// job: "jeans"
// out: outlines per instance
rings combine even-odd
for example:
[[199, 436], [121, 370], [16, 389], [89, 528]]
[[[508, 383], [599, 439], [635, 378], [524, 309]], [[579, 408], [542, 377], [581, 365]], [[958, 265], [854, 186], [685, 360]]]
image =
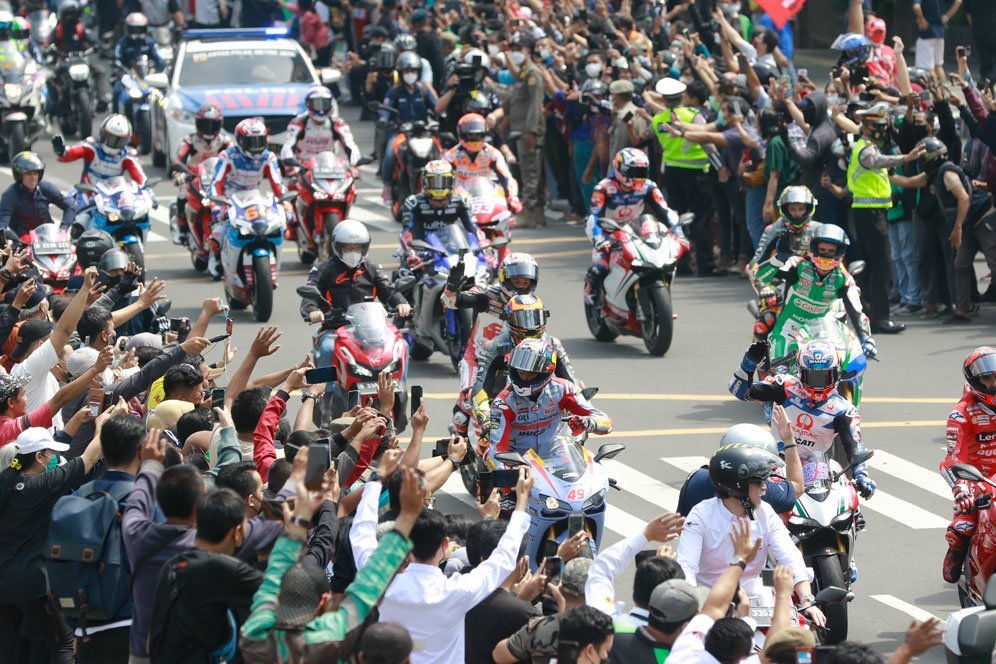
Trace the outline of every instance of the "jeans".
[[[334, 353], [336, 337], [333, 330], [328, 330], [324, 332], [320, 342], [318, 357], [316, 362], [316, 366], [325, 367], [332, 365], [333, 353]], [[328, 381], [326, 385], [326, 393], [330, 392], [336, 381]]]
[[47, 595], [26, 601], [0, 604], [0, 661], [5, 663], [18, 661], [18, 652], [21, 641], [20, 635], [22, 619], [26, 619], [32, 628], [39, 633], [49, 654], [49, 661], [53, 664], [71, 664], [74, 660], [72, 632], [61, 613], [60, 609], [53, 597]]
[[382, 181], [386, 184], [390, 184], [392, 173], [395, 168], [397, 156], [393, 147], [394, 140], [397, 135], [397, 131], [390, 131], [387, 136], [384, 153], [384, 159], [381, 170], [381, 175]]
[[889, 223], [889, 234], [895, 284], [895, 288], [898, 292], [901, 304], [910, 305], [922, 305], [922, 296], [919, 277], [920, 263], [917, 251], [913, 223], [912, 219], [907, 219]]
[[[754, 187], [746, 186], [746, 226], [752, 245], [752, 250], [756, 250], [758, 244], [765, 228], [765, 223], [763, 217], [763, 210], [766, 193], [766, 187]], [[741, 249], [741, 255], [745, 251]]]

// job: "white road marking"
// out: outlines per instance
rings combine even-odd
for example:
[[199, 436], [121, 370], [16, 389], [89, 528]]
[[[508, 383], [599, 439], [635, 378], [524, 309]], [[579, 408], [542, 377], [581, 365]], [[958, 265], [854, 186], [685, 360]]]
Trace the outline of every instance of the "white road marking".
[[619, 488], [663, 509], [674, 510], [678, 502], [679, 491], [658, 480], [632, 468], [614, 459], [608, 459], [601, 462], [609, 475], [618, 482]]
[[888, 606], [904, 613], [919, 621], [925, 621], [935, 617], [934, 615], [914, 605], [908, 603], [892, 595], [872, 595], [871, 598]]
[[868, 465], [876, 470], [905, 481], [950, 501], [953, 493], [937, 471], [932, 471], [882, 450], [876, 449], [873, 457], [869, 460]]
[[669, 464], [678, 468], [686, 473], [690, 473], [708, 463], [708, 459], [703, 456], [690, 456], [686, 457], [662, 457], [661, 460]]

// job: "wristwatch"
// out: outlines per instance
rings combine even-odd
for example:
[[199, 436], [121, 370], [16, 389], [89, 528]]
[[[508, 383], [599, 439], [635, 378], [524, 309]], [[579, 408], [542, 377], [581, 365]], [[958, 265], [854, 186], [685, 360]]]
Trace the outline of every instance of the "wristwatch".
[[454, 471], [458, 471], [461, 464], [461, 461], [453, 456], [448, 456], [447, 459], [453, 466]]
[[801, 599], [807, 604], [811, 604], [815, 602], [815, 596], [810, 593], [806, 593], [801, 596]]
[[309, 399], [317, 399], [318, 395], [310, 391], [306, 390], [302, 390], [300, 395], [302, 403], [303, 403]]
[[729, 565], [735, 565], [739, 566], [742, 570], [746, 570], [747, 563], [741, 558], [736, 556], [729, 561]]

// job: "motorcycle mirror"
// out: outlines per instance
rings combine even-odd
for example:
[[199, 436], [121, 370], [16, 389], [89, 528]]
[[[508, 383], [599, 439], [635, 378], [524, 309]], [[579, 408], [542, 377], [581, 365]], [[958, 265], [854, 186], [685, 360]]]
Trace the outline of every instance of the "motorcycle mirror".
[[603, 231], [614, 232], [620, 229], [621, 227], [612, 220], [608, 219], [603, 219], [599, 221]]
[[287, 157], [289, 158], [279, 159], [280, 164], [284, 166], [288, 166], [298, 168], [302, 168], [303, 166], [301, 162], [297, 159], [292, 157]]
[[85, 183], [80, 183], [76, 185], [76, 190], [84, 192], [89, 193], [93, 193], [96, 191], [92, 185]]
[[152, 178], [147, 181], [143, 188], [143, 189], [150, 190], [159, 184], [166, 180], [163, 178]]
[[166, 89], [168, 86], [168, 79], [166, 73], [160, 72], [150, 72], [145, 78], [145, 82], [151, 87], [162, 90]]
[[967, 464], [957, 464], [949, 467], [949, 472], [958, 479], [969, 481], [986, 482], [987, 478], [975, 467]]
[[756, 318], [759, 312], [759, 308], [757, 303], [755, 300], [751, 300], [746, 303], [746, 310], [750, 313], [752, 317]]
[[598, 387], [587, 387], [582, 390], [581, 394], [586, 400], [590, 400], [598, 393], [599, 389]]
[[687, 226], [694, 222], [695, 217], [694, 213], [688, 212], [679, 216], [679, 224], [683, 227]]
[[458, 142], [456, 136], [451, 132], [443, 132], [438, 135], [442, 141], [448, 144], [454, 145]]
[[600, 446], [594, 458], [596, 463], [604, 459], [609, 459], [613, 458], [626, 449], [626, 445], [619, 443], [611, 443]]
[[189, 174], [191, 173], [191, 170], [184, 165], [176, 162], [170, 164], [168, 171], [168, 175], [172, 176], [179, 172], [183, 172]]
[[841, 477], [842, 477], [849, 471], [855, 467], [864, 463], [874, 456], [874, 450], [862, 450], [854, 454], [850, 463], [834, 476], [834, 481], [836, 481]]
[[317, 300], [324, 300], [324, 299], [320, 291], [314, 285], [303, 285], [296, 288], [296, 294], [304, 299]]
[[529, 464], [518, 452], [506, 452], [504, 453], [499, 453], [495, 454], [495, 459], [503, 463], [508, 466], [529, 466]]
[[489, 243], [488, 246], [492, 248], [497, 249], [508, 245], [508, 240], [505, 238], [497, 238]]
[[[375, 100], [367, 102], [367, 106], [368, 110], [376, 113], [380, 111], [383, 107], [382, 103]], [[394, 109], [387, 108], [389, 111]]]
[[815, 596], [814, 604], [828, 604], [841, 603], [845, 601], [849, 592], [843, 588], [834, 586], [829, 586], [820, 590]]
[[866, 262], [862, 260], [858, 260], [853, 262], [848, 265], [848, 270], [852, 276], [856, 276], [860, 274], [865, 270], [866, 266]]
[[368, 156], [364, 156], [359, 159], [357, 163], [357, 167], [370, 164], [374, 162], [374, 158]]
[[287, 191], [278, 198], [279, 202], [283, 203], [295, 199], [297, 196], [297, 192], [293, 191]]
[[505, 142], [510, 143], [519, 140], [522, 136], [522, 132], [518, 131], [509, 132], [505, 139]]
[[410, 244], [411, 247], [418, 249], [428, 250], [433, 251], [437, 251], [436, 247], [424, 241], [420, 240], [413, 240]]

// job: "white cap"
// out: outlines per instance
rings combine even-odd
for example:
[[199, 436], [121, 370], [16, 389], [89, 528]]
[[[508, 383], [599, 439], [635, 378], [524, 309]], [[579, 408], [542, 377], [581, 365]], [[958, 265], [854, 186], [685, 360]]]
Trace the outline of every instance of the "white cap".
[[659, 80], [655, 86], [655, 91], [660, 94], [666, 97], [674, 97], [679, 96], [685, 92], [687, 88], [686, 84], [674, 78], [667, 77]]
[[26, 454], [33, 453], [48, 449], [60, 452], [65, 452], [71, 448], [68, 444], [61, 443], [54, 441], [50, 432], [46, 428], [38, 427], [32, 427], [25, 430], [15, 440], [16, 454]]

